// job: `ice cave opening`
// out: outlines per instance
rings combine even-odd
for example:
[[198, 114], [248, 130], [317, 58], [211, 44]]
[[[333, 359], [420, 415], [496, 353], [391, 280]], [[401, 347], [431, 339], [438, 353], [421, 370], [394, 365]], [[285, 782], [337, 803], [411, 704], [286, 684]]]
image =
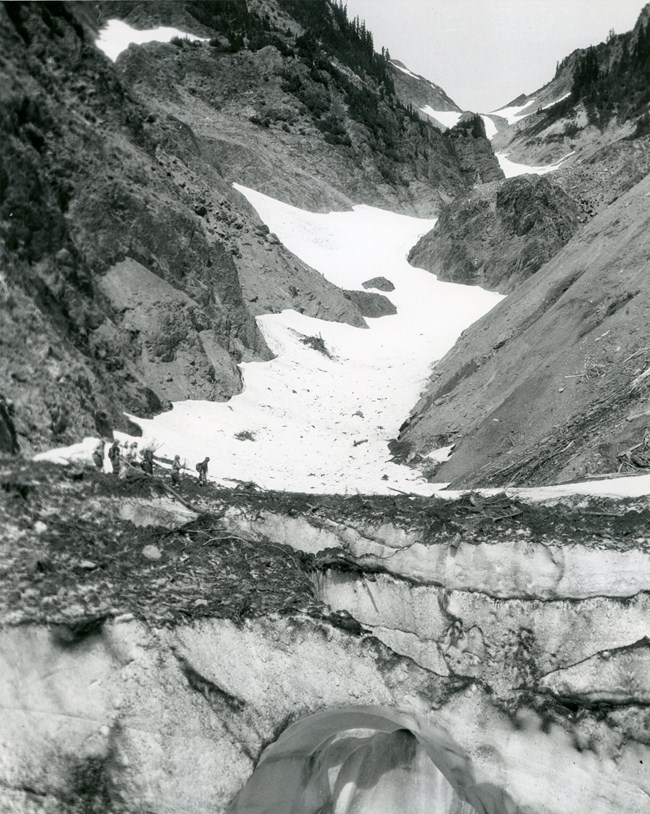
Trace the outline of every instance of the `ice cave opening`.
[[517, 814], [518, 809], [503, 790], [490, 782], [478, 782], [469, 759], [445, 730], [416, 715], [387, 708], [365, 706], [323, 711], [309, 716], [288, 727], [278, 740], [265, 750], [252, 776], [233, 802], [229, 814], [478, 814]]

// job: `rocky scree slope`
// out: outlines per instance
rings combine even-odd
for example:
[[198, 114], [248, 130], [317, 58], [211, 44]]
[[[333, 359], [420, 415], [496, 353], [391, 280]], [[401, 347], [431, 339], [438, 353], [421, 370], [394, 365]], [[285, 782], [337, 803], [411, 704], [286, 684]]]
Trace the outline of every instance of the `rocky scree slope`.
[[470, 193], [444, 206], [433, 230], [422, 237], [409, 253], [409, 263], [435, 273], [439, 279], [465, 284], [477, 285], [506, 294], [534, 274], [567, 243], [577, 230], [582, 219], [578, 204], [559, 187], [544, 176], [524, 175], [498, 183], [482, 184]]
[[224, 812], [254, 771], [262, 751], [291, 724], [318, 710], [335, 711], [350, 704], [399, 708], [443, 726], [492, 792], [477, 809], [492, 814], [533, 811], [543, 814], [582, 814], [586, 806], [607, 813], [647, 810], [648, 702], [646, 629], [650, 562], [647, 548], [648, 502], [528, 506], [502, 496], [483, 501], [474, 496], [455, 501], [323, 496], [201, 489], [186, 481], [182, 504], [157, 480], [122, 482], [95, 472], [15, 462], [1, 467], [0, 541], [8, 567], [0, 574], [2, 742], [0, 746], [0, 808], [13, 811], [156, 811]]
[[[426, 187], [427, 208], [465, 186], [457, 158], [438, 134], [400, 108], [389, 89], [362, 68], [382, 70], [359, 31], [343, 27], [341, 58], [328, 57], [306, 30], [278, 4], [200, 3], [120, 4], [5, 3], [0, 9], [3, 149], [0, 159], [0, 236], [2, 240], [0, 392], [14, 401], [19, 439], [25, 452], [129, 426], [122, 411], [149, 416], [175, 400], [189, 398], [225, 399], [242, 389], [237, 362], [270, 356], [253, 316], [290, 307], [312, 316], [364, 326], [362, 314], [347, 296], [284, 250], [230, 183], [241, 180], [299, 203], [327, 208], [379, 195], [392, 206], [410, 207]], [[98, 28], [109, 13], [145, 25], [163, 20], [212, 39], [194, 47], [184, 42], [131, 48], [114, 65], [93, 45]], [[365, 58], [357, 74], [342, 61], [363, 41]], [[331, 161], [335, 183], [319, 178]]]
[[412, 456], [455, 442], [453, 456], [436, 472], [436, 479], [469, 485], [545, 483], [619, 471], [634, 472], [648, 467], [650, 341], [648, 334], [650, 302], [646, 277], [650, 243], [650, 177], [643, 180], [582, 228], [542, 270], [521, 285], [491, 312], [467, 330], [449, 354], [436, 366], [430, 384], [399, 436]]

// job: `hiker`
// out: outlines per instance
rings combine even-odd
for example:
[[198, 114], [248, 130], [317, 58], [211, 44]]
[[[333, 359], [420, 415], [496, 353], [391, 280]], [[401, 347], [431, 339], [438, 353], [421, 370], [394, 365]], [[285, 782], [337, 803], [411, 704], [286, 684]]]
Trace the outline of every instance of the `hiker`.
[[119, 444], [117, 440], [115, 440], [109, 449], [108, 453], [108, 457], [111, 464], [113, 474], [118, 475], [120, 474], [121, 452]]
[[92, 459], [95, 465], [99, 471], [103, 471], [104, 465], [105, 442], [102, 440], [100, 440], [97, 445], [94, 449], [92, 453]]
[[182, 467], [180, 461], [180, 456], [176, 455], [172, 464], [171, 472], [171, 476], [172, 486], [181, 486], [181, 481], [180, 473]]
[[209, 457], [206, 457], [203, 461], [196, 464], [196, 469], [199, 474], [198, 479], [198, 485], [207, 485], [207, 476]]
[[17, 438], [17, 434], [14, 420], [15, 416], [15, 410], [13, 401], [0, 394], [0, 451], [15, 455], [19, 454], [20, 450], [20, 445]]
[[153, 451], [149, 446], [143, 450], [142, 455], [142, 459], [141, 466], [144, 472], [149, 475], [153, 475], [153, 469], [154, 455]]
[[133, 441], [130, 445], [127, 444], [124, 458], [127, 464], [134, 466], [137, 461], [137, 442]]

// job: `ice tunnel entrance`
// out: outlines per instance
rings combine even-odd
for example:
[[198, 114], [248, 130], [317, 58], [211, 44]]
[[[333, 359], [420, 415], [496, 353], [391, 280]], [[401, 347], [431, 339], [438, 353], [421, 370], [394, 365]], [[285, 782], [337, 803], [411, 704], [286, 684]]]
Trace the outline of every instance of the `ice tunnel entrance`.
[[277, 741], [265, 750], [253, 775], [231, 805], [230, 814], [478, 814], [517, 814], [518, 810], [506, 793], [493, 784], [476, 782], [469, 759], [444, 730], [424, 721], [418, 716], [382, 707], [347, 707], [316, 713], [290, 726]]

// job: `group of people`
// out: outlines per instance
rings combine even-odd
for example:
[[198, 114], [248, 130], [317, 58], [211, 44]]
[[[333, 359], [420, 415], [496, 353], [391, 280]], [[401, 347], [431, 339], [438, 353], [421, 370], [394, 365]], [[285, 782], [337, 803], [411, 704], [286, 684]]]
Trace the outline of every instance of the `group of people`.
[[[113, 474], [121, 478], [129, 478], [129, 472], [140, 470], [149, 475], [153, 475], [154, 467], [154, 449], [150, 446], [146, 446], [139, 452], [137, 441], [125, 442], [122, 446], [116, 439], [109, 448], [107, 453]], [[170, 474], [172, 485], [177, 487], [181, 486], [181, 471], [186, 465], [181, 463], [180, 456], [176, 455], [173, 461]], [[101, 440], [93, 451], [92, 456], [94, 463], [99, 470], [103, 472], [106, 442]], [[198, 484], [202, 486], [207, 485], [208, 464], [211, 458], [207, 457], [202, 461], [198, 462], [195, 467], [198, 474]]]

